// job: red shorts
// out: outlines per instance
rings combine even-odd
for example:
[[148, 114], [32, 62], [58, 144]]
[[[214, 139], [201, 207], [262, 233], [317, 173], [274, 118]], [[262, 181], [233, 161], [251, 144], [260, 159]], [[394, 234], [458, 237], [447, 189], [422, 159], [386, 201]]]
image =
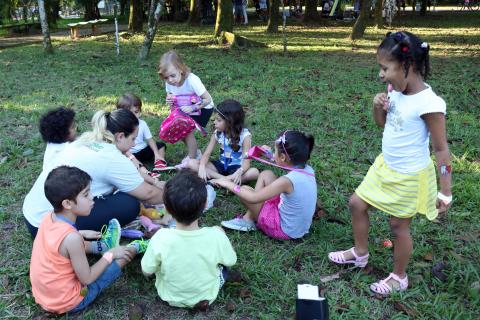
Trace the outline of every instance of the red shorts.
[[279, 207], [280, 201], [280, 195], [278, 195], [266, 201], [265, 202], [260, 211], [257, 221], [257, 228], [264, 232], [268, 236], [277, 239], [288, 240], [292, 238], [285, 234], [281, 228], [280, 215]]

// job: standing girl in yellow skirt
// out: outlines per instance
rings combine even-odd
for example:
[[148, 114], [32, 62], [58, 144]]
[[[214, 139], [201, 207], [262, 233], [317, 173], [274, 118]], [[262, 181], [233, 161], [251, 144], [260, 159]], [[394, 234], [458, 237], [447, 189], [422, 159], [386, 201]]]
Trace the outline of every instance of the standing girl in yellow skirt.
[[[406, 290], [409, 284], [406, 270], [413, 248], [410, 227], [412, 217], [417, 213], [421, 213], [431, 220], [435, 219], [439, 213], [447, 210], [452, 200], [450, 156], [446, 138], [445, 120], [446, 106], [444, 100], [437, 96], [429, 85], [424, 82], [429, 72], [429, 45], [410, 32], [397, 32], [388, 34], [377, 50], [377, 60], [380, 67], [379, 78], [388, 85], [388, 93], [378, 93], [373, 100], [373, 115], [377, 125], [383, 127], [382, 152], [376, 159], [362, 182], [350, 199], [349, 204], [352, 219], [355, 247], [345, 251], [330, 252], [328, 256], [329, 260], [337, 264], [353, 264], [358, 267], [365, 267], [368, 262], [368, 240], [369, 218], [368, 211], [371, 206], [390, 214], [390, 225], [395, 238], [394, 243], [394, 261], [393, 272], [386, 278], [369, 286], [376, 293], [387, 295], [393, 292]], [[434, 164], [430, 157], [429, 144], [430, 135], [437, 162], [437, 170], [439, 174], [440, 190], [438, 194]]]

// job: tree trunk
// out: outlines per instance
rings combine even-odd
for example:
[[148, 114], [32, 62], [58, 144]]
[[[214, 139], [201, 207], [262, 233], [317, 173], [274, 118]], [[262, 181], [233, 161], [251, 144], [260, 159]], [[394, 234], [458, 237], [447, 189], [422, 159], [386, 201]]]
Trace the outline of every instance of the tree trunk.
[[178, 22], [182, 21], [182, 17], [181, 10], [182, 5], [181, 0], [173, 0], [173, 5], [174, 17], [174, 21]]
[[223, 32], [233, 32], [233, 4], [232, 0], [218, 0], [217, 16], [216, 20], [214, 37], [221, 37]]
[[161, 13], [165, 0], [152, 0], [149, 11], [148, 25], [147, 30], [142, 47], [140, 51], [139, 58], [141, 60], [146, 60], [149, 54], [156, 32]]
[[277, 33], [280, 19], [279, 16], [279, 10], [280, 0], [269, 0], [270, 4], [269, 9], [269, 17], [268, 21], [267, 32], [273, 33]]
[[318, 0], [306, 0], [306, 3], [304, 16], [303, 21], [306, 22], [317, 22], [320, 18], [320, 16], [317, 10], [317, 6]]
[[127, 0], [120, 0], [120, 16], [125, 16], [126, 12]]
[[97, 7], [97, 0], [86, 0], [85, 3], [85, 9], [84, 20], [88, 21], [91, 20], [99, 19], [100, 17], [99, 11]]
[[429, 0], [421, 0], [420, 14], [421, 16], [425, 16], [426, 15], [427, 7], [427, 1]]
[[360, 4], [361, 8], [360, 10], [360, 14], [353, 27], [352, 30], [350, 37], [351, 40], [355, 40], [363, 37], [368, 21], [368, 17], [370, 6], [370, 1], [368, 0], [360, 0]]
[[45, 10], [45, 5], [44, 0], [38, 0], [39, 13], [41, 26], [42, 28], [43, 39], [43, 43], [44, 51], [47, 53], [53, 53], [53, 48], [51, 42], [48, 24], [47, 17]]
[[141, 0], [130, 0], [130, 8], [129, 21], [128, 30], [132, 32], [143, 32], [143, 1]]
[[376, 0], [375, 8], [375, 12], [374, 16], [375, 24], [376, 28], [381, 29], [385, 28], [384, 27], [382, 13], [384, 5], [384, 0]]
[[191, 0], [190, 3], [190, 9], [188, 21], [188, 24], [193, 26], [194, 25], [199, 25], [200, 23], [201, 18], [200, 1], [198, 0]]

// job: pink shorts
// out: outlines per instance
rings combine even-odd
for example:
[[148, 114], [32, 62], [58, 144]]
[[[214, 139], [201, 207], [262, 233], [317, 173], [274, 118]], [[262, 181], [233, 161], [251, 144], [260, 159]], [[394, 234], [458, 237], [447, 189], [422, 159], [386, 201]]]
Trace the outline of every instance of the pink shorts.
[[286, 240], [292, 239], [287, 235], [285, 234], [281, 228], [280, 215], [279, 209], [280, 199], [280, 195], [278, 195], [266, 201], [260, 211], [257, 221], [257, 228], [264, 232], [268, 236], [272, 238]]

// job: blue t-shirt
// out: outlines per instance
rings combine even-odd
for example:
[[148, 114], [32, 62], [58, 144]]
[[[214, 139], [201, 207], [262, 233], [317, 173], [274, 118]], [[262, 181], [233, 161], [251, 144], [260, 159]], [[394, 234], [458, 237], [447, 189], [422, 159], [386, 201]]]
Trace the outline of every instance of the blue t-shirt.
[[[317, 186], [315, 177], [307, 175], [303, 173], [294, 171], [290, 171], [285, 177], [290, 180], [293, 186], [293, 191], [290, 193], [281, 193], [279, 207], [282, 231], [291, 238], [302, 238], [309, 230], [315, 210], [317, 198]], [[307, 164], [304, 169], [306, 172], [314, 174], [314, 169]]]
[[244, 139], [248, 136], [252, 136], [248, 129], [244, 128], [240, 134], [240, 138], [238, 144], [239, 148], [237, 151], [233, 151], [230, 143], [230, 139], [226, 137], [224, 133], [215, 131], [214, 135], [215, 135], [217, 141], [220, 145], [220, 154], [219, 161], [227, 167], [232, 166], [237, 166], [241, 165], [243, 151], [243, 147], [242, 149]]

